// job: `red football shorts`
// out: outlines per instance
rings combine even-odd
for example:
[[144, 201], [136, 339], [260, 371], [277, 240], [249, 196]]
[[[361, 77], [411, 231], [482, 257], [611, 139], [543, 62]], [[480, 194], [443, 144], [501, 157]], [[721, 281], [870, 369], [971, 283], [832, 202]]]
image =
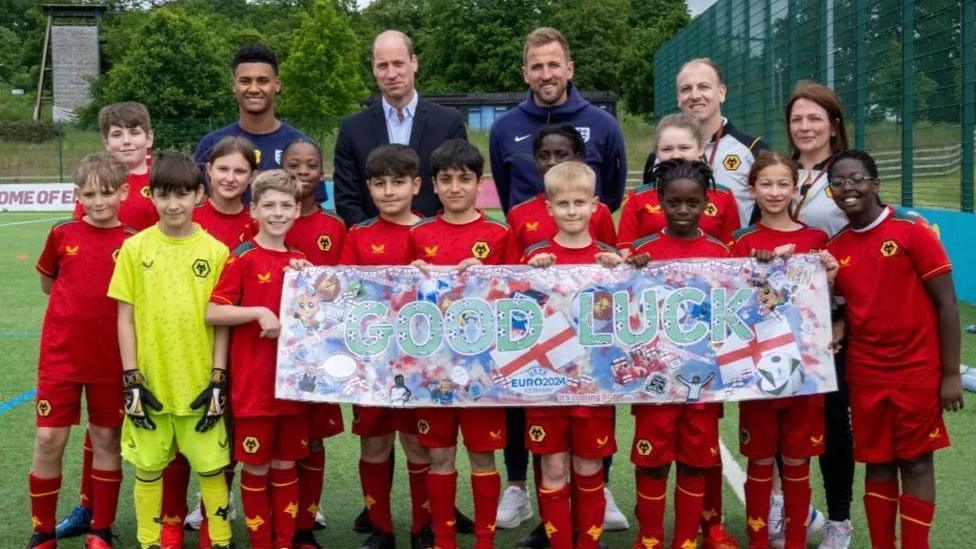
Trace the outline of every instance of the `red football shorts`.
[[824, 453], [824, 400], [822, 395], [814, 395], [771, 400], [744, 401], [739, 404], [739, 424], [740, 454], [753, 459], [773, 457], [776, 453], [791, 458], [807, 458], [820, 455]]
[[551, 454], [567, 452], [585, 459], [600, 459], [614, 454], [617, 449], [614, 433], [614, 417], [575, 417], [567, 410], [566, 414], [551, 414], [535, 417], [527, 414], [525, 438], [527, 449], [535, 454]]
[[915, 388], [872, 386], [849, 384], [850, 401], [855, 460], [864, 463], [882, 463], [915, 458], [950, 445], [948, 434], [943, 421], [941, 403], [938, 388]]
[[81, 412], [81, 397], [84, 389], [89, 423], [100, 427], [117, 428], [122, 426], [124, 415], [124, 404], [123, 389], [120, 376], [119, 383], [79, 383], [75, 382], [39, 379], [36, 397], [36, 426], [41, 427], [67, 427], [79, 424]]
[[638, 467], [660, 467], [676, 461], [692, 467], [704, 468], [717, 466], [720, 462], [718, 428], [721, 407], [711, 406], [700, 407], [683, 404], [666, 404], [662, 405], [632, 405], [632, 413], [635, 417], [635, 431], [630, 460]]
[[464, 444], [469, 451], [478, 452], [488, 452], [504, 448], [506, 440], [505, 421], [505, 408], [416, 408], [418, 441], [424, 446], [430, 448], [449, 448], [457, 445], [457, 440], [459, 429], [463, 436]]
[[417, 434], [417, 423], [416, 410], [412, 408], [395, 408], [352, 405], [353, 415], [352, 433], [358, 436], [367, 437], [381, 436], [396, 432], [408, 434]]
[[340, 434], [344, 430], [342, 414], [339, 405], [330, 403], [311, 403], [307, 405], [308, 433], [309, 440], [318, 440], [331, 437]]
[[307, 415], [302, 413], [282, 416], [267, 416], [261, 417], [233, 418], [234, 459], [245, 464], [258, 465], [268, 463], [273, 459], [288, 461], [296, 461], [305, 457], [309, 452]]

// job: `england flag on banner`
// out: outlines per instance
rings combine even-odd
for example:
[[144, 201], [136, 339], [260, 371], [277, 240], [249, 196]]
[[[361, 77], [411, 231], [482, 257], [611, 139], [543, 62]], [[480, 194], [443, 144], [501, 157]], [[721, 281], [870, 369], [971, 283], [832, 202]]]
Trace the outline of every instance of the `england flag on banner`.
[[578, 357], [584, 353], [584, 348], [579, 345], [576, 331], [562, 313], [558, 313], [545, 317], [541, 336], [536, 344], [524, 350], [503, 352], [493, 349], [490, 354], [496, 368], [501, 375], [506, 378], [531, 365], [537, 365], [557, 372], [562, 368], [574, 362]]
[[770, 353], [778, 353], [799, 359], [801, 355], [789, 323], [785, 318], [772, 318], [754, 324], [755, 337], [746, 341], [734, 335], [725, 341], [717, 353], [717, 360], [723, 385], [728, 386], [744, 382], [756, 372], [756, 366], [764, 355]]

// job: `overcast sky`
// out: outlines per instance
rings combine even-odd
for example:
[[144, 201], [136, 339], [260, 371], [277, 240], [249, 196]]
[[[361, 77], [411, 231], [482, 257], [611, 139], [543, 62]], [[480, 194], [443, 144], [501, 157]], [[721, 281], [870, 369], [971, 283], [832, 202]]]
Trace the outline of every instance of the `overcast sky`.
[[719, 0], [686, 0], [687, 5], [693, 18], [704, 11], [709, 7], [717, 2]]

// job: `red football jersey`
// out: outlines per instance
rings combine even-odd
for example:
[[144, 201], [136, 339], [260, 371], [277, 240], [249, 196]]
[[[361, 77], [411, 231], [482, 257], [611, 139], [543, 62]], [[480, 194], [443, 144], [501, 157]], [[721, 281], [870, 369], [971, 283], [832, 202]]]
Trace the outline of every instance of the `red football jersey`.
[[[629, 192], [621, 210], [617, 246], [622, 249], [631, 248], [635, 241], [643, 237], [657, 233], [667, 225], [656, 186], [645, 185]], [[708, 204], [699, 220], [699, 226], [705, 233], [724, 242], [731, 242], [733, 232], [740, 228], [739, 214], [735, 198], [731, 191], [724, 187], [717, 187], [707, 191]]]
[[[120, 205], [118, 216], [122, 224], [140, 231], [155, 224], [159, 218], [155, 206], [150, 200], [149, 175], [148, 171], [144, 174], [135, 174], [129, 173], [126, 181], [129, 186], [127, 197]], [[85, 212], [81, 203], [77, 202], [72, 216], [76, 219], [81, 219]]]
[[226, 245], [232, 251], [245, 240], [244, 233], [250, 223], [252, 218], [246, 207], [236, 214], [226, 214], [217, 210], [209, 199], [199, 206], [193, 211], [193, 220], [212, 236]]
[[317, 209], [312, 213], [298, 218], [286, 236], [286, 243], [288, 247], [296, 249], [302, 252], [308, 261], [317, 266], [339, 264], [342, 249], [346, 234], [346, 227], [341, 218]]
[[[539, 194], [534, 198], [521, 203], [511, 208], [506, 220], [512, 231], [520, 253], [524, 251], [531, 245], [553, 238], [558, 230], [558, 226], [546, 207], [546, 200], [543, 194]], [[601, 202], [592, 216], [589, 223], [589, 229], [592, 237], [599, 242], [615, 243], [617, 238], [612, 215], [608, 207]]]
[[455, 265], [468, 258], [477, 258], [485, 265], [515, 264], [518, 260], [518, 253], [508, 225], [494, 220], [481, 213], [475, 220], [462, 224], [454, 224], [447, 221], [440, 215], [420, 221], [410, 229], [409, 246], [411, 259], [421, 259], [433, 265]]
[[[533, 257], [540, 254], [553, 254], [556, 258], [555, 265], [595, 264], [595, 255], [602, 252], [611, 252], [616, 253], [616, 249], [601, 242], [592, 241], [589, 246], [581, 248], [567, 248], [552, 240], [548, 240], [538, 243], [526, 249], [521, 262], [526, 263]], [[558, 415], [571, 415], [575, 417], [612, 417], [612, 406], [576, 406], [552, 407], [544, 406], [542, 407], [526, 407], [526, 413], [528, 417], [538, 417]]]
[[121, 225], [111, 228], [97, 228], [81, 220], [71, 220], [56, 225], [50, 232], [36, 267], [39, 272], [54, 279], [43, 324], [40, 347], [39, 378], [82, 383], [97, 382], [118, 382], [122, 372], [117, 330], [117, 302], [106, 295], [117, 256], [124, 240], [136, 232], [132, 229]]
[[731, 253], [728, 247], [720, 241], [706, 234], [699, 228], [699, 236], [692, 240], [679, 239], [669, 235], [665, 229], [656, 233], [633, 242], [632, 247], [633, 254], [647, 253], [653, 261], [692, 258], [724, 258], [731, 257]]
[[750, 256], [753, 250], [773, 250], [777, 247], [786, 244], [795, 244], [795, 253], [803, 253], [825, 250], [829, 238], [826, 232], [822, 230], [806, 226], [794, 231], [784, 231], [771, 228], [760, 223], [739, 230], [734, 233], [730, 247], [733, 256], [740, 257]]
[[[300, 413], [305, 409], [302, 403], [275, 398], [277, 339], [260, 338], [261, 327], [257, 321], [232, 327], [228, 364], [230, 368], [231, 394], [234, 415], [238, 417], [273, 416]], [[284, 269], [292, 258], [303, 258], [302, 253], [295, 251], [277, 251], [263, 248], [251, 239], [237, 247], [227, 260], [218, 282], [211, 294], [210, 301], [214, 303], [252, 307], [263, 306], [278, 314], [283, 287]]]
[[941, 356], [938, 319], [936, 309], [925, 288], [925, 282], [951, 271], [951, 265], [946, 253], [933, 229], [919, 215], [886, 207], [882, 219], [863, 231], [845, 228], [830, 241], [827, 248], [837, 259], [840, 265], [833, 290], [846, 300], [847, 354], [847, 380], [853, 383], [922, 388], [938, 388], [941, 381]]
[[408, 265], [413, 259], [406, 243], [409, 238], [411, 225], [402, 225], [391, 222], [381, 217], [375, 217], [352, 227], [347, 234], [342, 253], [341, 265]]

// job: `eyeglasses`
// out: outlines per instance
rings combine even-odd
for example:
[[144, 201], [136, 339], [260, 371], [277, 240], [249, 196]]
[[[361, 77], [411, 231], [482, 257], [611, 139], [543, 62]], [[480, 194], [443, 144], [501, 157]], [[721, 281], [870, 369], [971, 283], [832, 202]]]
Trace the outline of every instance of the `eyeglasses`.
[[862, 183], [875, 181], [874, 179], [868, 175], [860, 173], [854, 173], [846, 177], [839, 177], [829, 180], [829, 186], [833, 189], [839, 189], [843, 187], [846, 182], [854, 186], [860, 186]]

